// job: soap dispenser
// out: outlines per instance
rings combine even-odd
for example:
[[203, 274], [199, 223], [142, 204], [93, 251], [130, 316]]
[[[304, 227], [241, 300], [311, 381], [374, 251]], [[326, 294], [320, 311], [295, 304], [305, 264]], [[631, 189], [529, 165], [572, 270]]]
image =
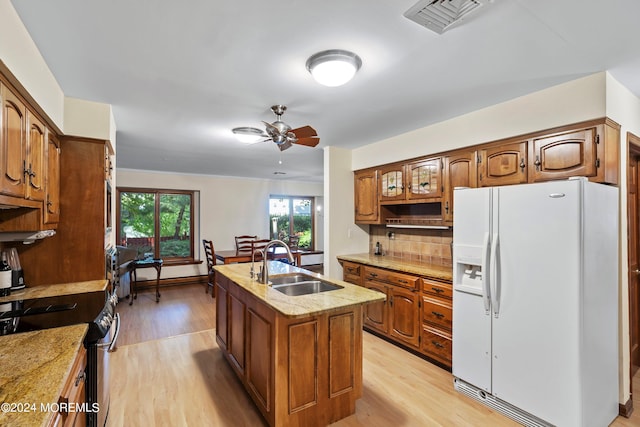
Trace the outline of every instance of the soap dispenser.
[[374, 250], [374, 255], [382, 255], [382, 252], [380, 242], [376, 242], [375, 251]]

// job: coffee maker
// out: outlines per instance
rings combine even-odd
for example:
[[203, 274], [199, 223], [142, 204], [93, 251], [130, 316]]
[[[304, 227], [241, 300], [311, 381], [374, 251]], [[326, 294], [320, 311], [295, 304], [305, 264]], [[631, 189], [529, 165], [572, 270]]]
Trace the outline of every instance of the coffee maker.
[[23, 270], [22, 270], [17, 250], [16, 248], [7, 248], [7, 261], [12, 271], [12, 278], [11, 291], [17, 290], [25, 288], [24, 277]]

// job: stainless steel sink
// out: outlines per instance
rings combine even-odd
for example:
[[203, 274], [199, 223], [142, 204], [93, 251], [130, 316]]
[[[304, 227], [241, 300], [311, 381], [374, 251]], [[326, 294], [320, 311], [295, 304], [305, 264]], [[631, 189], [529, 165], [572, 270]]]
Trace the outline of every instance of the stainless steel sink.
[[300, 273], [278, 276], [272, 276], [270, 280], [272, 288], [288, 296], [295, 296], [312, 294], [335, 290], [342, 289], [343, 287], [317, 278], [312, 276]]

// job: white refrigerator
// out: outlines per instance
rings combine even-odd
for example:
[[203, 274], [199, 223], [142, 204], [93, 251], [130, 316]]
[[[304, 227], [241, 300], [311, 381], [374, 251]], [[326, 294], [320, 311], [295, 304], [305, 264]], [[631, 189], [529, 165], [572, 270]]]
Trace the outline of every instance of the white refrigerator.
[[452, 370], [455, 388], [525, 425], [536, 426], [608, 426], [618, 413], [618, 188], [588, 182], [584, 177], [564, 181], [486, 188], [454, 190], [453, 255], [453, 353]]

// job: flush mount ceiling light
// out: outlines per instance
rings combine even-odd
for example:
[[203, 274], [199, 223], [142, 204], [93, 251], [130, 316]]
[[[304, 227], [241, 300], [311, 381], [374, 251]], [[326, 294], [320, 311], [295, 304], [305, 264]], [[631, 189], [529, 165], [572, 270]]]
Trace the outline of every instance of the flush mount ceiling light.
[[315, 54], [308, 59], [306, 63], [306, 67], [317, 82], [323, 85], [331, 87], [339, 86], [344, 84], [351, 80], [362, 64], [360, 57], [352, 52], [334, 49], [321, 52]]
[[241, 142], [249, 144], [258, 142], [262, 139], [268, 136], [261, 129], [250, 127], [239, 127], [232, 129], [232, 131], [236, 138]]

